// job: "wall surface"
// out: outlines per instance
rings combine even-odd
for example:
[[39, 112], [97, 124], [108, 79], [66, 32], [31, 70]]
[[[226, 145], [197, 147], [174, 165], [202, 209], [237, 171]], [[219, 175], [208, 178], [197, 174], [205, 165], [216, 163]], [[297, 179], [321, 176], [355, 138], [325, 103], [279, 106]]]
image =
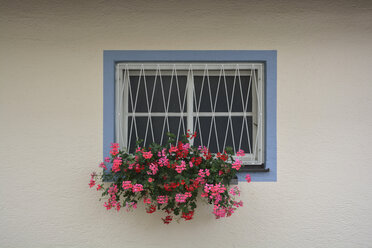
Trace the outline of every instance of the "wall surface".
[[[301, 1], [291, 0], [233, 1], [32, 1], [0, 0], [0, 247], [277, 247], [372, 247], [372, 155], [371, 151], [372, 141], [372, 1]], [[244, 206], [230, 219], [215, 221], [207, 206], [201, 208], [192, 222], [168, 225], [162, 224], [157, 214], [149, 215], [139, 211], [132, 213], [107, 212], [98, 201], [98, 193], [88, 188], [89, 173], [97, 167], [102, 155], [102, 89], [103, 51], [109, 49], [231, 49], [236, 50], [276, 49], [278, 53], [278, 182], [241, 184]]]

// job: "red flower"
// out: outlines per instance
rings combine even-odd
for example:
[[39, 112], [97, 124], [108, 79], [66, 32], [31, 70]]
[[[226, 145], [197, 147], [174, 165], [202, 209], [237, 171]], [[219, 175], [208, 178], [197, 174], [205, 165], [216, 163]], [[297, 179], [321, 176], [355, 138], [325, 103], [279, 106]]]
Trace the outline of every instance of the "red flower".
[[195, 188], [192, 186], [185, 185], [186, 190], [191, 192], [194, 191]]
[[147, 213], [152, 213], [156, 211], [156, 206], [154, 205], [150, 205], [149, 209], [146, 210]]
[[172, 221], [173, 217], [169, 215], [167, 216], [165, 217], [167, 218], [162, 218], [162, 219], [164, 223], [164, 224], [168, 224]]
[[174, 190], [175, 188], [180, 186], [180, 185], [179, 181], [177, 184], [173, 182], [171, 183], [170, 184], [170, 188], [171, 186]]
[[185, 221], [190, 220], [193, 218], [194, 211], [190, 211], [187, 213], [183, 212], [182, 214], [182, 218], [186, 219], [185, 220]]
[[227, 154], [224, 152], [224, 154], [218, 153], [217, 154], [217, 158], [219, 158], [224, 161], [226, 161], [228, 158]]
[[171, 186], [170, 188], [169, 184], [164, 184], [164, 189], [167, 191], [172, 191]]
[[192, 163], [196, 166], [200, 165], [202, 161], [202, 158], [201, 157], [197, 157], [196, 159], [196, 157], [192, 157], [191, 160]]

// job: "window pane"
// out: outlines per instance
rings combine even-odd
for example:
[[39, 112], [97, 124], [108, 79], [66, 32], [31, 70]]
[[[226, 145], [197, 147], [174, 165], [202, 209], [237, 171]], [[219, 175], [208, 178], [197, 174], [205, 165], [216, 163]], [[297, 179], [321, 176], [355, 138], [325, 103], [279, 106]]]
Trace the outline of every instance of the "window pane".
[[[194, 103], [194, 111], [205, 112], [212, 112], [214, 105], [218, 88], [219, 88], [219, 93], [221, 93], [222, 84], [218, 87], [218, 82], [219, 78], [218, 76], [194, 76], [194, 85], [196, 100], [196, 104]], [[227, 102], [225, 98], [221, 98], [217, 106], [225, 106], [224, 112], [227, 112]], [[222, 91], [223, 94], [226, 91]], [[220, 107], [215, 107], [218, 108]]]
[[233, 75], [231, 76], [211, 76], [207, 77], [201, 76], [194, 76], [194, 83], [196, 102], [194, 100], [194, 111], [197, 111], [199, 106], [199, 112], [214, 112], [224, 112], [228, 112], [230, 106], [232, 112], [243, 112], [246, 107], [247, 112], [252, 112], [252, 83], [250, 83], [250, 76], [237, 76]]
[[253, 145], [252, 125], [253, 117], [245, 117], [246, 122], [243, 123], [243, 116], [240, 117], [231, 117], [230, 123], [228, 117], [215, 117], [215, 120], [211, 125], [212, 117], [204, 117], [194, 118], [195, 128], [198, 134], [198, 135], [194, 141], [194, 145], [198, 146], [203, 144], [204, 146], [208, 146], [212, 153], [222, 152], [224, 147], [228, 147], [229, 146], [235, 148], [236, 151], [242, 148], [246, 153], [251, 153]]
[[[166, 120], [165, 117], [151, 117], [151, 124], [148, 117], [136, 117], [133, 121], [132, 117], [128, 117], [128, 136], [129, 144], [128, 142], [130, 148], [129, 152], [135, 152], [136, 130], [138, 135], [138, 139], [143, 139], [145, 143], [145, 136], [146, 138], [146, 143], [140, 144], [143, 146], [147, 146], [154, 142], [163, 145], [167, 143], [168, 137], [165, 133], [170, 132], [176, 135], [178, 134], [180, 140], [186, 132], [186, 119], [187, 118], [183, 117], [183, 124], [180, 117], [169, 117]], [[145, 134], [147, 129], [147, 135]]]
[[[230, 98], [232, 112], [244, 112], [245, 107], [246, 108], [246, 112], [252, 112], [252, 81], [249, 85], [250, 80], [250, 76], [239, 76], [241, 77], [236, 77], [235, 82], [235, 86], [230, 88], [229, 89], [229, 100]], [[227, 80], [230, 85], [234, 85], [234, 77], [229, 77], [229, 79]], [[232, 89], [234, 89], [234, 94], [232, 94]], [[249, 91], [249, 96], [248, 94]], [[232, 100], [231, 98], [232, 95]]]
[[[130, 87], [128, 101], [128, 111], [132, 113], [134, 104], [136, 107], [135, 111], [141, 113], [149, 112], [152, 103], [151, 113], [152, 112], [166, 112], [164, 106], [167, 107], [169, 98], [169, 107], [168, 112], [181, 112], [181, 109], [186, 112], [186, 104], [185, 100], [187, 76], [155, 76], [129, 76], [129, 83]], [[137, 97], [137, 103], [135, 102]]]
[[[169, 101], [169, 105], [168, 112], [181, 112], [182, 108], [184, 113], [186, 110], [186, 92], [187, 76], [162, 76], [163, 81], [166, 104], [167, 104], [167, 106]], [[171, 89], [170, 96], [170, 100], [169, 97], [169, 89]]]

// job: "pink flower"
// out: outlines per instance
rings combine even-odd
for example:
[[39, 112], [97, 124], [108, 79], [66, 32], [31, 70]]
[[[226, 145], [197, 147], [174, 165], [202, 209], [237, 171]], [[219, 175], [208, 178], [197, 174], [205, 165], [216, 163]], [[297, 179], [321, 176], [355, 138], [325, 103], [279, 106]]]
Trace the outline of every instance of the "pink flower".
[[207, 177], [205, 176], [210, 176], [210, 172], [209, 169], [204, 169], [206, 170], [200, 169], [198, 175], [202, 178]]
[[192, 193], [190, 192], [185, 192], [184, 196], [185, 195], [187, 197], [191, 197], [192, 195]]
[[232, 168], [238, 170], [241, 168], [241, 161], [237, 159], [232, 165]]
[[104, 163], [103, 161], [102, 163], [100, 163], [99, 167], [104, 169], [107, 170], [107, 168], [105, 164]]
[[129, 189], [130, 189], [134, 186], [131, 184], [131, 181], [124, 181], [123, 180], [122, 187], [124, 190]]
[[240, 197], [240, 191], [238, 187], [236, 186], [232, 188], [231, 188], [229, 192], [231, 194], [235, 196], [235, 195], [239, 195]]
[[245, 154], [244, 150], [240, 149], [236, 154], [236, 156], [245, 156]]
[[112, 143], [111, 146], [110, 154], [113, 156], [116, 156], [119, 152], [119, 144], [117, 143]]
[[151, 163], [149, 167], [151, 171], [152, 172], [147, 172], [147, 174], [151, 175], [155, 175], [157, 173], [158, 169], [158, 165], [155, 163]]
[[142, 152], [144, 158], [146, 159], [150, 159], [153, 155], [151, 152], [151, 151], [147, 152]]
[[103, 188], [102, 187], [102, 186], [98, 184], [97, 187], [97, 191]]
[[248, 173], [245, 177], [246, 180], [249, 184], [251, 181], [251, 177]]
[[169, 153], [176, 152], [178, 151], [177, 147], [172, 145], [171, 146], [170, 150], [169, 148]]
[[190, 148], [190, 144], [188, 143], [186, 143], [182, 145], [182, 149], [184, 150], [188, 150]]
[[168, 196], [158, 196], [157, 199], [157, 203], [160, 204], [167, 204], [168, 202]]
[[151, 203], [151, 199], [149, 198], [144, 198], [144, 202], [143, 200], [144, 204], [150, 204]]
[[179, 166], [177, 163], [176, 168], [175, 170], [179, 173], [183, 173], [181, 172], [186, 169], [186, 165], [185, 161], [182, 160], [180, 165]]
[[186, 202], [186, 200], [187, 196], [183, 194], [176, 194], [175, 200], [177, 201], [175, 202], [182, 203]]
[[208, 193], [201, 193], [201, 197], [208, 197]]
[[165, 156], [166, 157], [162, 157], [159, 159], [159, 163], [160, 167], [167, 166], [169, 165], [169, 159]]
[[95, 184], [95, 182], [93, 178], [90, 179], [89, 187], [92, 188]]
[[148, 178], [148, 182], [150, 183], [154, 181], [154, 179], [152, 178]]
[[158, 155], [158, 157], [165, 157], [166, 155], [166, 151], [165, 153], [166, 149], [164, 147], [161, 152], [159, 150]]
[[140, 152], [141, 151], [141, 147], [137, 147], [136, 152]]
[[105, 157], [104, 161], [108, 163], [110, 162], [110, 158], [109, 157]]
[[114, 159], [113, 162], [112, 171], [116, 173], [116, 172], [120, 171], [120, 165], [122, 165], [122, 158], [120, 157], [118, 157]]
[[108, 189], [108, 193], [112, 196], [114, 196], [118, 191], [117, 185], [115, 185], [113, 186]]
[[132, 191], [135, 192], [139, 192], [143, 191], [143, 185], [141, 184], [137, 184], [133, 185]]
[[193, 166], [193, 164], [190, 160], [189, 165], [191, 169]]
[[243, 202], [242, 201], [236, 202], [238, 201], [234, 201], [233, 205], [236, 207], [242, 207], [243, 206]]

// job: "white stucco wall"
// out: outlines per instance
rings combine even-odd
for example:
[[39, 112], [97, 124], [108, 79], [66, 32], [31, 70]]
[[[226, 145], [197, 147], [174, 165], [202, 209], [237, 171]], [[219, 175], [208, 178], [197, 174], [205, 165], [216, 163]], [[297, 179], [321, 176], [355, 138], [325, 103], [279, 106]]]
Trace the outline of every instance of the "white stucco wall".
[[[0, 247], [261, 247], [372, 247], [372, 130], [372, 1], [366, 1], [237, 1], [1, 1], [0, 11]], [[215, 221], [208, 207], [201, 207], [192, 222], [167, 226], [162, 224], [158, 214], [149, 215], [140, 210], [133, 213], [120, 213], [108, 212], [99, 204], [97, 192], [88, 188], [89, 174], [98, 164], [102, 156], [102, 83], [103, 53], [104, 49], [276, 49], [278, 53], [278, 182], [241, 184], [245, 206], [229, 219]]]

